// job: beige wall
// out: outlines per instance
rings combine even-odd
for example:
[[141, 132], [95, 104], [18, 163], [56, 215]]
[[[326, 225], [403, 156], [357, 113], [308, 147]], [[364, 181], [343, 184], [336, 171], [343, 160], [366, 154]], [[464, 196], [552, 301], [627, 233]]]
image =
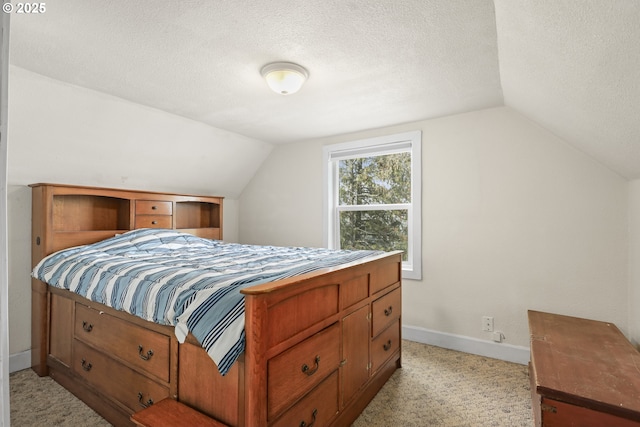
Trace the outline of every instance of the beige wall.
[[629, 307], [630, 339], [638, 346], [640, 346], [640, 178], [629, 183], [629, 228], [630, 232], [629, 247], [629, 281], [630, 285], [629, 294]]
[[9, 245], [9, 304], [10, 353], [15, 354], [30, 349], [30, 256], [31, 198], [28, 184], [38, 182], [63, 183], [131, 189], [225, 196], [224, 209], [225, 226], [223, 231], [225, 240], [238, 241], [238, 196], [271, 149], [271, 145], [107, 95], [62, 83], [13, 66], [10, 70], [8, 199]]
[[628, 332], [628, 241], [627, 218], [628, 185], [625, 180], [509, 108], [496, 108], [401, 126], [276, 147], [240, 197], [240, 242], [322, 246], [322, 145], [418, 129], [423, 131], [423, 280], [404, 282], [403, 321], [405, 325], [488, 341], [491, 335], [481, 331], [481, 316], [494, 316], [496, 329], [503, 331], [508, 345], [528, 346], [527, 308], [612, 321]]

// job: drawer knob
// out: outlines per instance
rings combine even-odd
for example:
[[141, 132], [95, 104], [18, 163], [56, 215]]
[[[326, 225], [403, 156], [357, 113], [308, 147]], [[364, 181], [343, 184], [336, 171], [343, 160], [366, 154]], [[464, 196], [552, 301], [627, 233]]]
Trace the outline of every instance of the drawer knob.
[[138, 348], [139, 350], [139, 357], [143, 360], [147, 361], [152, 357], [154, 353], [151, 349], [147, 351], [146, 355], [144, 354], [143, 353], [143, 346], [141, 345], [140, 344]]
[[85, 332], [91, 332], [93, 328], [93, 325], [85, 321], [82, 322], [82, 327]]
[[387, 343], [384, 344], [383, 347], [384, 350], [387, 351], [391, 348], [392, 344], [391, 340], [388, 340]]
[[151, 222], [153, 224], [151, 225], [156, 225], [157, 224], [157, 220], [156, 222], [155, 220]]
[[314, 409], [312, 413], [312, 422], [309, 424], [307, 424], [304, 420], [300, 422], [300, 427], [311, 427], [315, 424], [318, 410], [316, 409]]
[[391, 315], [393, 310], [392, 306], [389, 306], [387, 310], [386, 308], [384, 311], [385, 316], [389, 316]]
[[312, 370], [307, 364], [303, 364], [300, 370], [308, 376], [310, 376], [316, 373], [319, 368], [320, 356], [316, 354], [315, 361], [315, 366]]
[[156, 207], [155, 205], [150, 208], [153, 210], [157, 210], [157, 205]]
[[92, 369], [92, 365], [91, 363], [87, 363], [85, 359], [83, 358], [82, 357], [81, 363], [82, 369], [88, 372], [89, 371]]
[[143, 402], [143, 394], [144, 393], [140, 392], [138, 394], [138, 400], [141, 407], [146, 408], [150, 406], [154, 403], [152, 399], [150, 398], [146, 401], [148, 402]]

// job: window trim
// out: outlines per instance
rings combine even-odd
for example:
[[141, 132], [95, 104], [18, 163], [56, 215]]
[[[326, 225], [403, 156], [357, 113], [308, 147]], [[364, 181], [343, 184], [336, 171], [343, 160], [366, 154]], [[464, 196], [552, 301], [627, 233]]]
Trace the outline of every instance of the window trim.
[[[332, 248], [339, 248], [338, 223], [338, 192], [336, 187], [338, 178], [337, 160], [360, 157], [370, 154], [388, 154], [406, 151], [411, 152], [411, 202], [408, 208], [408, 261], [402, 263], [402, 277], [406, 279], [421, 280], [422, 254], [421, 209], [422, 205], [421, 196], [421, 165], [422, 161], [421, 148], [421, 130], [402, 133], [323, 146], [323, 242], [325, 247]], [[364, 210], [377, 205], [362, 205]], [[401, 204], [402, 209], [408, 204]]]

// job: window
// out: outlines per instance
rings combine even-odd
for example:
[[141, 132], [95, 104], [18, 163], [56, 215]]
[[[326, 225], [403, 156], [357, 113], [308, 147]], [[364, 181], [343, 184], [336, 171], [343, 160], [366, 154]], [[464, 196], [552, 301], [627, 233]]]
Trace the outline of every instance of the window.
[[421, 280], [421, 131], [405, 133], [325, 146], [323, 150], [324, 160], [325, 206], [325, 243], [328, 248], [380, 250], [388, 251], [403, 250], [403, 278]]

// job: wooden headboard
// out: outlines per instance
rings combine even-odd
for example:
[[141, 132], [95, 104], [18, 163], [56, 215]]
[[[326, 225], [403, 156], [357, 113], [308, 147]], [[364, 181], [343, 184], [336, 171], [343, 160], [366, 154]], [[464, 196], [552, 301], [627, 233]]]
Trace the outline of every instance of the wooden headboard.
[[[222, 239], [222, 197], [214, 197], [172, 194], [57, 184], [40, 183], [29, 185], [32, 189], [32, 267], [47, 255], [65, 248], [96, 242], [130, 230], [141, 228], [162, 228], [175, 229], [205, 238]], [[47, 285], [33, 278], [32, 283], [32, 366], [39, 375], [46, 375], [48, 312]]]
[[126, 231], [141, 228], [163, 228], [176, 229], [202, 237], [216, 239], [222, 239], [222, 197], [214, 197], [172, 194], [127, 190], [39, 183], [32, 185], [32, 212], [33, 266], [45, 256], [64, 248], [96, 242]]

